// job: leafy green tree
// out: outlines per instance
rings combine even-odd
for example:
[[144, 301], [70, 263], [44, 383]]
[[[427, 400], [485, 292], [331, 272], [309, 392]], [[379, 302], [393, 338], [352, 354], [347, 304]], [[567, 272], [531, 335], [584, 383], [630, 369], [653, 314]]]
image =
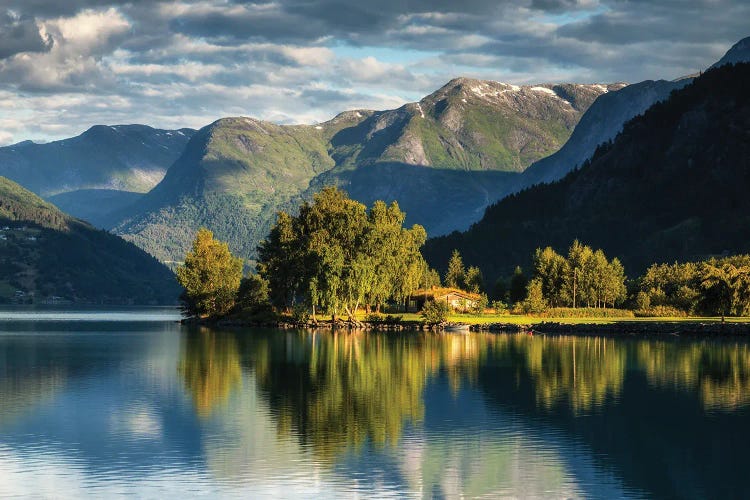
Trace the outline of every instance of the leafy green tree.
[[512, 304], [520, 302], [526, 297], [526, 291], [528, 280], [522, 271], [521, 267], [517, 266], [511, 279], [509, 291], [509, 299]]
[[570, 299], [573, 308], [576, 308], [582, 302], [581, 298], [586, 296], [588, 291], [586, 288], [589, 282], [588, 276], [590, 262], [593, 254], [591, 248], [575, 240], [569, 250], [565, 270], [565, 293]]
[[553, 250], [550, 246], [545, 248], [536, 250], [533, 259], [534, 271], [534, 275], [541, 280], [542, 291], [544, 296], [552, 307], [559, 307], [567, 302], [564, 285], [565, 281], [566, 259]]
[[278, 212], [276, 223], [271, 230], [267, 239], [258, 246], [259, 258], [258, 273], [269, 282], [269, 295], [272, 305], [285, 310], [293, 306], [303, 290], [303, 283], [308, 276], [305, 259], [304, 247], [298, 221], [290, 215], [284, 212]]
[[536, 313], [543, 312], [547, 307], [547, 303], [544, 297], [542, 281], [540, 278], [535, 278], [528, 282], [526, 296], [521, 305], [522, 310], [526, 313]]
[[701, 284], [704, 289], [714, 293], [718, 300], [719, 310], [722, 316], [729, 315], [747, 315], [750, 311], [750, 266], [737, 265], [727, 260], [719, 261], [714, 260], [704, 263], [702, 270], [702, 279]]
[[420, 281], [419, 288], [424, 289], [429, 289], [433, 287], [441, 287], [441, 281], [439, 273], [434, 269], [430, 268], [425, 262], [423, 269], [422, 277]]
[[259, 268], [261, 274], [269, 281], [270, 295], [275, 305], [289, 307], [299, 300], [311, 307], [313, 319], [317, 310], [328, 312], [336, 316], [342, 311], [353, 317], [360, 305], [374, 305], [378, 307], [388, 300], [403, 302], [419, 286], [425, 275], [427, 267], [419, 250], [426, 240], [426, 233], [421, 226], [415, 225], [409, 229], [403, 227], [405, 215], [395, 202], [389, 205], [378, 200], [368, 212], [365, 206], [349, 198], [346, 193], [334, 187], [329, 187], [314, 196], [312, 203], [304, 203], [296, 217], [281, 213], [266, 242], [261, 245]]
[[425, 322], [429, 324], [437, 324], [446, 322], [449, 311], [448, 305], [441, 301], [427, 301], [424, 305], [420, 313]]
[[636, 297], [636, 306], [637, 310], [644, 311], [650, 309], [651, 303], [649, 295], [645, 292], [639, 291]]
[[176, 272], [178, 281], [186, 289], [182, 297], [184, 310], [190, 315], [215, 317], [225, 314], [232, 309], [242, 276], [243, 259], [232, 256], [227, 244], [214, 239], [213, 233], [202, 227], [197, 233], [191, 251], [186, 255], [184, 264], [178, 267]]
[[241, 280], [237, 294], [235, 309], [240, 312], [251, 314], [255, 314], [266, 311], [270, 308], [269, 289], [268, 281], [257, 274], [251, 274]]
[[444, 282], [447, 287], [456, 288], [463, 288], [465, 284], [466, 272], [461, 255], [458, 250], [454, 250], [448, 264], [448, 269], [446, 273]]
[[484, 288], [484, 282], [482, 274], [479, 268], [474, 266], [472, 266], [467, 269], [465, 276], [465, 286], [466, 290], [477, 294], [481, 292]]

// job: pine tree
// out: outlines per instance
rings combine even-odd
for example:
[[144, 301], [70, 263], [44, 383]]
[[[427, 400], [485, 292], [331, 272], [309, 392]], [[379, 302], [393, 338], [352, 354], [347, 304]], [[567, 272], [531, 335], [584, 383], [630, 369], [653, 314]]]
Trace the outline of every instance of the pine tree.
[[447, 287], [456, 288], [463, 288], [465, 284], [466, 271], [465, 270], [462, 258], [458, 250], [454, 250], [448, 265], [448, 269], [446, 273], [444, 282]]

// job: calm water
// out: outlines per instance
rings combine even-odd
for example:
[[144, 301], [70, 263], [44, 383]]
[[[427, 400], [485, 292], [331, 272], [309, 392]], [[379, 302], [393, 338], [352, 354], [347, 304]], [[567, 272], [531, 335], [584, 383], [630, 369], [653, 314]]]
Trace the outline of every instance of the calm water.
[[726, 498], [747, 496], [750, 434], [750, 349], [746, 343], [672, 340], [665, 341], [592, 338], [545, 338], [522, 335], [340, 334], [260, 330], [220, 331], [180, 327], [172, 310], [121, 310], [110, 313], [66, 310], [0, 311], [0, 496], [97, 497], [121, 495], [145, 497], [514, 497], [641, 497]]

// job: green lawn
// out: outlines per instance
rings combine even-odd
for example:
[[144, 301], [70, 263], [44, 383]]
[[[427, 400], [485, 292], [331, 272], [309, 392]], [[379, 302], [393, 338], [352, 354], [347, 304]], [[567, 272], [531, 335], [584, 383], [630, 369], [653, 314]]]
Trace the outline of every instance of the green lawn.
[[[453, 314], [448, 316], [448, 321], [473, 324], [503, 323], [525, 325], [530, 325], [548, 322], [567, 324], [607, 324], [619, 322], [721, 322], [721, 317], [633, 317], [609, 318], [591, 317], [569, 318], [540, 317], [525, 315], [504, 315], [486, 314], [482, 315], [466, 314]], [[399, 313], [394, 316], [402, 316], [403, 321], [422, 321], [421, 315], [415, 313]], [[750, 318], [728, 318], [724, 321], [734, 323], [750, 322]], [[365, 318], [363, 314], [360, 319]]]

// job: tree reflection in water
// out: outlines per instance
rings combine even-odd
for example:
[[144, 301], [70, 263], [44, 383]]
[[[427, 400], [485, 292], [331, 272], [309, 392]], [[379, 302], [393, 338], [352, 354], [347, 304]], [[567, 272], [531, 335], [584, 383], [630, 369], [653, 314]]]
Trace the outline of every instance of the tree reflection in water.
[[217, 332], [204, 328], [200, 328], [187, 334], [182, 343], [178, 372], [191, 396], [198, 415], [202, 418], [210, 416], [216, 407], [227, 400], [233, 391], [241, 385], [242, 379], [242, 373], [236, 337], [230, 333]]
[[[454, 396], [480, 381], [483, 386], [508, 387], [507, 398], [531, 396], [537, 412], [566, 411], [573, 417], [618, 403], [628, 370], [644, 372], [650, 384], [698, 393], [706, 410], [734, 409], [750, 403], [750, 351], [745, 344], [637, 340], [597, 337], [555, 337], [483, 334], [459, 335], [281, 331], [241, 334], [223, 333], [204, 329], [186, 336], [178, 369], [200, 417], [206, 417], [242, 383], [242, 365], [254, 371], [257, 388], [268, 403], [282, 435], [295, 435], [321, 458], [331, 461], [348, 450], [359, 450], [367, 442], [378, 448], [399, 443], [405, 425], [420, 425], [425, 415], [424, 389], [432, 379], [444, 375]], [[505, 366], [507, 370], [487, 372], [484, 365]]]

